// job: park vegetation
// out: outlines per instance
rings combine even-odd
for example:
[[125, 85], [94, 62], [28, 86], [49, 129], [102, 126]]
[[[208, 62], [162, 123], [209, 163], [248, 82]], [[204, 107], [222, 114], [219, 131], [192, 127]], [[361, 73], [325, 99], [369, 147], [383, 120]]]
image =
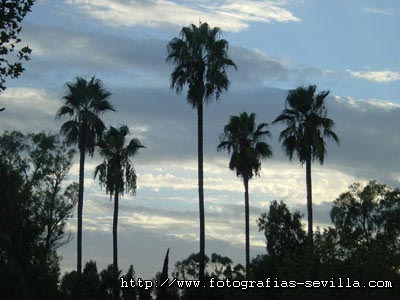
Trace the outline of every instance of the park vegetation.
[[[249, 181], [260, 174], [262, 162], [273, 155], [267, 140], [271, 136], [266, 121], [257, 125], [255, 112], [244, 112], [237, 116], [231, 116], [220, 137], [218, 151], [225, 150], [231, 155], [227, 165], [244, 183], [245, 234], [245, 266], [235, 264], [230, 258], [214, 253], [209, 257], [205, 253], [205, 223], [203, 173], [203, 105], [220, 98], [230, 85], [226, 69], [237, 65], [228, 57], [228, 42], [220, 37], [220, 29], [211, 27], [206, 23], [181, 28], [180, 36], [173, 39], [167, 45], [167, 61], [174, 66], [171, 76], [171, 88], [178, 93], [187, 91], [186, 99], [197, 112], [198, 137], [199, 251], [176, 263], [172, 272], [168, 271], [168, 249], [162, 269], [153, 277], [156, 281], [174, 277], [179, 279], [196, 280], [206, 284], [211, 278], [259, 282], [269, 278], [273, 281], [292, 280], [299, 282], [318, 280], [334, 281], [349, 278], [364, 285], [370, 280], [390, 282], [392, 288], [282, 288], [232, 288], [180, 289], [174, 286], [162, 289], [120, 288], [119, 279], [122, 275], [127, 280], [137, 278], [133, 265], [124, 266], [128, 270], [124, 274], [118, 263], [118, 223], [119, 197], [125, 193], [135, 194], [137, 174], [132, 159], [146, 148], [136, 137], [128, 140], [129, 130], [127, 126], [114, 127], [103, 124], [103, 114], [116, 111], [111, 100], [111, 94], [95, 76], [88, 80], [80, 77], [66, 84], [64, 103], [55, 114], [56, 119], [65, 119], [58, 135], [44, 132], [26, 134], [16, 131], [3, 131], [0, 140], [0, 299], [28, 299], [33, 300], [60, 299], [71, 300], [105, 299], [122, 300], [253, 299], [398, 299], [400, 278], [400, 190], [371, 180], [364, 186], [356, 182], [334, 200], [330, 215], [333, 226], [315, 229], [313, 223], [311, 166], [314, 159], [323, 165], [327, 151], [326, 137], [339, 144], [339, 138], [334, 131], [335, 122], [328, 117], [325, 101], [329, 91], [317, 92], [316, 85], [302, 86], [289, 91], [286, 100], [282, 98], [283, 110], [272, 123], [282, 123], [286, 125], [279, 137], [285, 154], [291, 159], [296, 154], [300, 163], [306, 165], [307, 217], [307, 232], [302, 223], [303, 216], [297, 211], [292, 212], [284, 202], [272, 201], [268, 210], [259, 217], [257, 223], [266, 240], [266, 254], [250, 257], [249, 206]], [[114, 210], [112, 231], [113, 241], [112, 264], [99, 271], [95, 261], [82, 262], [82, 221], [83, 215], [85, 158], [98, 152], [103, 161], [92, 172], [113, 202]], [[57, 250], [71, 240], [65, 225], [77, 207], [77, 269], [61, 275]], [[15, 14], [9, 14], [11, 31], [4, 31], [18, 43], [19, 23], [29, 10], [34, 1], [19, 1], [20, 6], [14, 6]], [[28, 60], [29, 48], [21, 48], [18, 61], [1, 70], [0, 90], [5, 90], [5, 76], [17, 77], [23, 70], [19, 60]], [[79, 155], [79, 183], [71, 182], [67, 179], [75, 155]], [[1, 49], [9, 52], [7, 44], [2, 34]]]

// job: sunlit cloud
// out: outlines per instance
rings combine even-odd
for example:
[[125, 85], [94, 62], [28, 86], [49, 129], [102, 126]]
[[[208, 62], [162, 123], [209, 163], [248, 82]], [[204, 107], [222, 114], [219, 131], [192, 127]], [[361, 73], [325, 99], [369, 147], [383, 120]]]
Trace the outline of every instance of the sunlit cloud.
[[387, 71], [369, 71], [361, 72], [363, 71], [358, 72], [358, 71], [347, 70], [351, 75], [352, 76], [356, 78], [359, 78], [371, 81], [383, 83], [387, 83], [395, 81], [400, 80], [400, 74], [399, 72]]
[[167, 24], [182, 26], [192, 23], [196, 24], [200, 21], [206, 22], [213, 26], [217, 26], [223, 28], [223, 30], [237, 32], [248, 28], [251, 22], [261, 22], [265, 23], [274, 22], [297, 22], [301, 20], [286, 8], [287, 1], [263, 1], [233, 0], [207, 1], [199, 2], [191, 1], [183, 2], [159, 0], [132, 1], [110, 0], [67, 0], [66, 3], [77, 7], [86, 14], [94, 18], [102, 21], [111, 26], [119, 26], [130, 27], [138, 25], [152, 27], [158, 27]]
[[386, 9], [379, 8], [367, 6], [364, 6], [362, 9], [364, 12], [369, 13], [384, 15], [389, 16], [393, 15], [393, 14], [390, 10]]

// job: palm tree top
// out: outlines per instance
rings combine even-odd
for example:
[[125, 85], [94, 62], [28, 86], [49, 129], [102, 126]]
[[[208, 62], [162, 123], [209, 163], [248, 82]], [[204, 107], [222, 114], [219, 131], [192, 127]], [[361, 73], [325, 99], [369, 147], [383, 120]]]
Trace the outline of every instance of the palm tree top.
[[322, 91], [316, 94], [316, 85], [310, 85], [307, 87], [299, 87], [289, 91], [286, 101], [286, 107], [282, 112], [272, 123], [284, 123], [288, 126], [280, 133], [279, 141], [282, 141], [282, 148], [291, 160], [295, 151], [302, 165], [310, 155], [313, 160], [317, 159], [322, 165], [326, 154], [326, 144], [324, 137], [331, 139], [338, 144], [340, 143], [339, 138], [333, 130], [335, 125], [333, 120], [327, 117], [327, 110], [325, 104], [325, 98], [329, 95], [329, 91]]
[[268, 123], [261, 123], [256, 126], [255, 120], [256, 116], [254, 113], [248, 114], [247, 112], [243, 112], [238, 116], [231, 116], [228, 124], [224, 128], [224, 133], [220, 135], [220, 143], [217, 148], [218, 151], [225, 149], [232, 154], [229, 166], [230, 170], [236, 170], [237, 176], [247, 177], [249, 180], [255, 175], [259, 175], [261, 168], [261, 159], [265, 159], [272, 156], [272, 149], [265, 141], [264, 143], [265, 138], [271, 136], [270, 131], [267, 129]]
[[140, 148], [145, 148], [138, 139], [134, 138], [126, 145], [126, 138], [129, 134], [129, 128], [125, 125], [117, 128], [112, 126], [104, 133], [98, 144], [100, 154], [104, 160], [102, 164], [98, 165], [95, 169], [94, 177], [99, 176], [100, 185], [106, 187], [106, 192], [110, 194], [110, 197], [117, 192], [123, 194], [125, 190], [130, 193], [134, 194], [136, 190], [136, 174], [133, 163], [129, 158], [137, 154]]
[[104, 88], [100, 80], [93, 77], [88, 81], [81, 77], [76, 77], [74, 82], [70, 82], [66, 84], [67, 92], [63, 98], [64, 103], [56, 113], [56, 119], [60, 119], [64, 117], [70, 119], [61, 126], [61, 131], [66, 137], [67, 144], [78, 144], [79, 148], [83, 147], [89, 154], [93, 155], [94, 151], [94, 143], [105, 127], [99, 116], [104, 114], [107, 111], [115, 111], [114, 107], [109, 101], [111, 93]]
[[115, 111], [115, 109], [108, 100], [112, 94], [104, 88], [100, 79], [96, 79], [94, 75], [89, 81], [81, 77], [76, 77], [74, 82], [70, 82], [66, 84], [67, 90], [67, 94], [63, 98], [65, 101], [64, 105], [60, 107], [56, 114], [56, 118], [61, 118], [66, 115], [71, 118], [78, 113], [84, 113], [90, 111], [96, 114], [102, 115], [107, 110]]
[[168, 54], [166, 61], [175, 65], [175, 69], [171, 74], [171, 88], [179, 94], [185, 85], [189, 87], [187, 96], [187, 100], [196, 108], [198, 101], [210, 101], [213, 96], [218, 100], [222, 92], [228, 89], [229, 81], [226, 72], [225, 67], [232, 67], [237, 68], [235, 64], [229, 57], [227, 53], [228, 49], [228, 42], [224, 39], [219, 39], [221, 32], [220, 28], [216, 27], [212, 28], [206, 23], [199, 22], [199, 26], [192, 24], [187, 27], [183, 27], [180, 33], [180, 37], [175, 37], [169, 42], [167, 48]]

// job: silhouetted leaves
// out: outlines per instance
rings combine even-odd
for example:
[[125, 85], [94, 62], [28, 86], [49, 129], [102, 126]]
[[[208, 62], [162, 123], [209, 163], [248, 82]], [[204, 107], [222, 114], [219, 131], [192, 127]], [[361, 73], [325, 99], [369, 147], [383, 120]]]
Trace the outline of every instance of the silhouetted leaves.
[[28, 61], [31, 50], [28, 46], [17, 48], [17, 44], [21, 42], [19, 36], [22, 29], [21, 24], [23, 19], [30, 10], [35, 0], [8, 0], [0, 2], [0, 92], [6, 89], [5, 82], [7, 77], [16, 78], [24, 71], [21, 60]]

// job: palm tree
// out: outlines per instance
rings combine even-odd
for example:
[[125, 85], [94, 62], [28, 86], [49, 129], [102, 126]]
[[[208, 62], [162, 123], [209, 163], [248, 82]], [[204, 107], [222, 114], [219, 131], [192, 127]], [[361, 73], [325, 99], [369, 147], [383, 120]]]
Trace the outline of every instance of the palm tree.
[[301, 164], [306, 164], [307, 211], [308, 213], [308, 235], [310, 248], [312, 248], [313, 242], [313, 225], [312, 194], [311, 163], [316, 159], [323, 165], [326, 154], [326, 144], [324, 137], [332, 139], [339, 144], [339, 138], [333, 130], [335, 122], [327, 117], [327, 110], [325, 106], [325, 98], [329, 95], [329, 91], [323, 91], [316, 94], [316, 85], [311, 85], [307, 87], [299, 87], [293, 90], [290, 90], [286, 99], [286, 107], [278, 117], [272, 123], [284, 122], [287, 126], [280, 134], [279, 139], [282, 143], [282, 147], [288, 157], [291, 160], [295, 151]]
[[272, 156], [271, 146], [264, 142], [265, 137], [269, 137], [270, 133], [267, 129], [268, 123], [262, 123], [256, 126], [255, 121], [256, 117], [254, 113], [248, 114], [246, 111], [237, 116], [231, 116], [229, 122], [224, 128], [224, 132], [220, 137], [220, 143], [217, 147], [218, 151], [225, 149], [230, 153], [232, 152], [231, 158], [229, 164], [229, 168], [236, 171], [236, 175], [242, 177], [245, 191], [245, 241], [246, 263], [246, 276], [249, 276], [250, 254], [249, 212], [249, 181], [255, 175], [259, 175], [261, 168], [261, 160]]
[[113, 195], [114, 197], [113, 235], [113, 267], [114, 273], [113, 300], [119, 299], [118, 270], [118, 254], [117, 233], [119, 204], [119, 195], [123, 195], [125, 191], [134, 194], [136, 190], [136, 174], [134, 166], [129, 157], [136, 155], [139, 149], [144, 147], [138, 139], [133, 139], [125, 147], [125, 141], [128, 134], [129, 136], [129, 130], [127, 126], [123, 126], [116, 128], [111, 126], [105, 133], [98, 144], [100, 154], [104, 159], [102, 163], [95, 168], [94, 178], [99, 175], [100, 185], [106, 187], [106, 193], [110, 193], [110, 201]]
[[205, 255], [205, 230], [204, 207], [203, 176], [203, 102], [208, 103], [214, 97], [218, 100], [222, 92], [228, 89], [229, 83], [228, 77], [225, 68], [230, 66], [236, 68], [235, 64], [228, 56], [228, 42], [224, 39], [218, 39], [221, 32], [218, 27], [211, 28], [207, 23], [200, 23], [198, 27], [193, 24], [188, 27], [183, 27], [179, 38], [175, 37], [169, 43], [167, 47], [168, 52], [167, 61], [176, 66], [171, 74], [171, 88], [180, 93], [185, 85], [188, 85], [187, 99], [193, 108], [197, 108], [198, 138], [198, 182], [199, 204], [200, 234], [200, 251], [199, 280], [204, 281]]
[[101, 81], [93, 76], [89, 82], [83, 78], [77, 77], [74, 82], [66, 84], [68, 90], [66, 95], [62, 98], [66, 101], [59, 109], [56, 114], [57, 119], [65, 117], [69, 119], [61, 127], [61, 131], [65, 136], [68, 144], [78, 144], [80, 156], [79, 175], [78, 209], [77, 246], [77, 275], [76, 290], [77, 300], [81, 299], [82, 250], [82, 222], [83, 204], [84, 182], [84, 170], [85, 158], [86, 152], [93, 157], [96, 142], [104, 129], [104, 125], [100, 117], [105, 111], [116, 111], [108, 100], [111, 94], [102, 85]]

